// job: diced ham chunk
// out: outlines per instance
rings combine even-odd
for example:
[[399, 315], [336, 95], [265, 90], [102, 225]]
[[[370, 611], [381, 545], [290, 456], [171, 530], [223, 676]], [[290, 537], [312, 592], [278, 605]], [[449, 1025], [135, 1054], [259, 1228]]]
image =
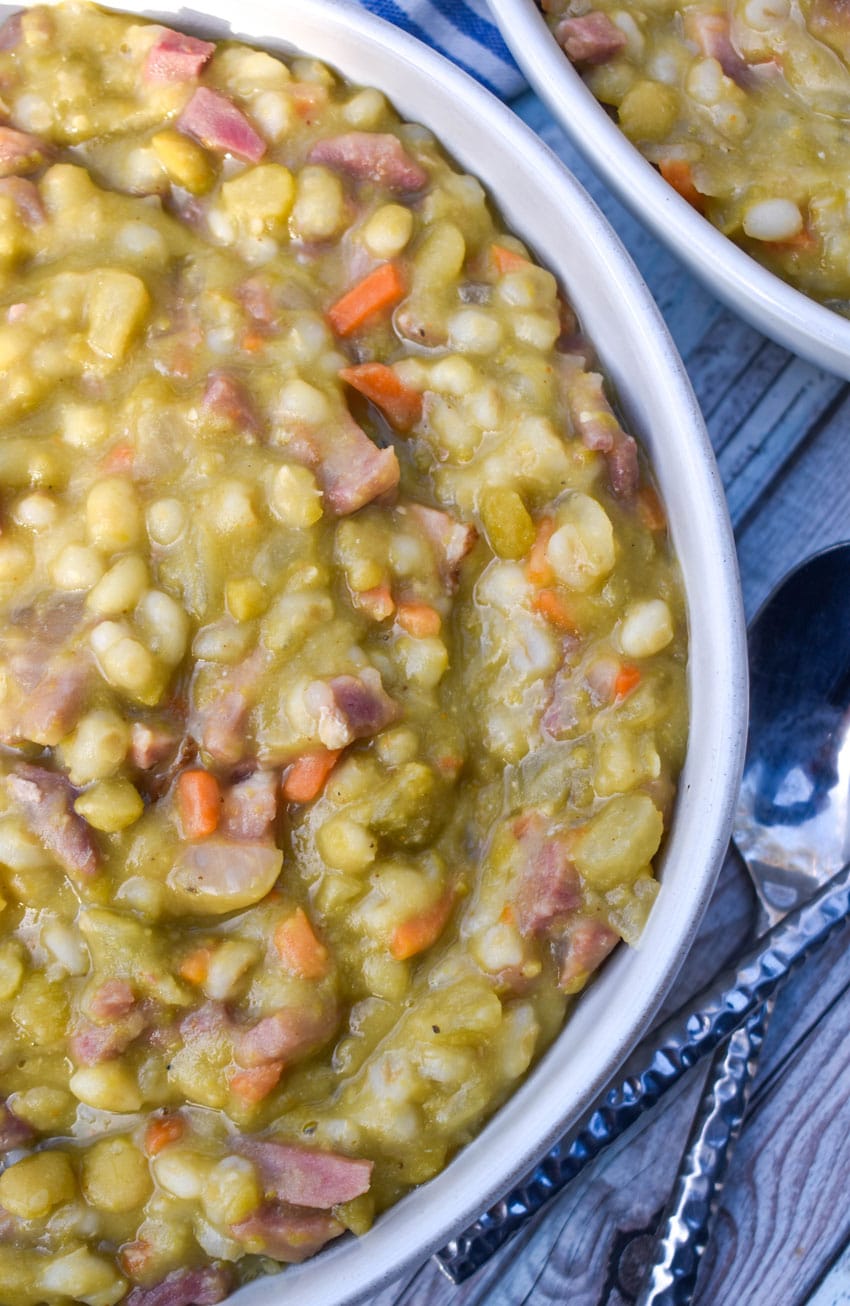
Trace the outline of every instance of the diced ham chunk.
[[236, 1039], [235, 1057], [239, 1064], [249, 1069], [276, 1061], [282, 1061], [285, 1065], [301, 1059], [325, 1043], [337, 1026], [336, 1008], [326, 1007], [285, 1007], [239, 1032]]
[[0, 125], [0, 177], [24, 174], [35, 171], [46, 162], [48, 155], [47, 146], [35, 136], [5, 125]]
[[385, 691], [378, 671], [370, 667], [360, 672], [358, 676], [345, 675], [336, 677], [329, 681], [313, 681], [305, 693], [305, 706], [316, 721], [318, 738], [328, 749], [341, 749], [356, 739], [371, 737], [396, 720], [399, 713], [398, 705]]
[[215, 43], [206, 41], [166, 28], [148, 53], [144, 65], [143, 74], [146, 81], [157, 83], [183, 82], [196, 79], [215, 51]]
[[560, 987], [570, 991], [578, 987], [597, 969], [619, 941], [619, 935], [610, 927], [602, 921], [587, 919], [577, 922], [566, 931], [559, 944], [559, 952], [561, 958], [559, 980]]
[[285, 1203], [268, 1203], [246, 1219], [232, 1226], [232, 1232], [237, 1239], [245, 1244], [249, 1252], [266, 1255], [283, 1263], [300, 1263], [315, 1254], [326, 1243], [344, 1232], [344, 1225], [326, 1212], [296, 1207]]
[[35, 184], [29, 179], [16, 176], [8, 176], [0, 179], [0, 195], [7, 195], [12, 199], [19, 214], [30, 227], [34, 228], [42, 225], [46, 217], [40, 194]]
[[546, 820], [540, 812], [532, 811], [523, 814], [514, 824], [514, 833], [520, 845], [522, 857], [514, 906], [517, 925], [521, 933], [532, 936], [547, 931], [554, 922], [577, 909], [582, 901], [579, 875], [569, 856], [564, 836], [550, 831]]
[[13, 658], [9, 664], [22, 692], [16, 692], [14, 686], [0, 714], [0, 740], [13, 745], [21, 741], [28, 741], [51, 747], [58, 743], [75, 725], [82, 710], [89, 676], [89, 668], [84, 657], [74, 663], [60, 659], [53, 663], [41, 664], [39, 676], [35, 684], [27, 683], [20, 660]]
[[114, 978], [105, 981], [97, 988], [87, 1004], [91, 1014], [96, 1020], [105, 1022], [128, 1014], [135, 1005], [136, 999], [132, 986], [126, 980]]
[[343, 1155], [267, 1139], [244, 1137], [239, 1140], [237, 1150], [253, 1162], [259, 1172], [264, 1192], [280, 1201], [299, 1206], [327, 1210], [338, 1204], [352, 1200], [370, 1190], [373, 1161], [351, 1158]]
[[639, 485], [639, 469], [636, 442], [622, 428], [604, 392], [602, 376], [598, 373], [574, 372], [567, 378], [566, 399], [574, 426], [584, 445], [589, 449], [603, 453], [607, 461], [610, 484], [613, 492], [618, 498], [631, 498]]
[[6, 778], [8, 793], [21, 809], [29, 827], [71, 878], [90, 878], [96, 874], [98, 865], [97, 853], [91, 829], [73, 809], [75, 791], [64, 776], [37, 766], [22, 763]]
[[30, 1125], [19, 1118], [7, 1104], [3, 1103], [0, 1106], [0, 1152], [6, 1152], [25, 1145], [33, 1139], [34, 1132]]
[[251, 397], [243, 383], [231, 374], [223, 371], [215, 371], [210, 374], [206, 385], [202, 402], [202, 407], [215, 418], [240, 431], [256, 434], [260, 428], [260, 423]]
[[211, 1265], [197, 1268], [175, 1270], [160, 1283], [150, 1287], [135, 1287], [124, 1300], [123, 1306], [215, 1306], [227, 1296], [232, 1286], [232, 1274], [228, 1267]]
[[407, 509], [431, 544], [437, 558], [442, 579], [447, 588], [453, 592], [457, 587], [462, 563], [477, 541], [477, 532], [474, 526], [460, 522], [441, 510], [418, 504], [409, 504]]
[[221, 832], [237, 840], [257, 840], [266, 838], [271, 835], [277, 811], [278, 775], [273, 771], [257, 771], [229, 788], [224, 795], [220, 825]]
[[705, 56], [716, 59], [725, 75], [742, 87], [750, 86], [753, 79], [753, 70], [737, 51], [732, 43], [730, 31], [730, 20], [728, 14], [711, 11], [687, 10], [685, 20], [685, 36], [694, 42]]
[[91, 1066], [114, 1059], [124, 1053], [127, 1049], [144, 1031], [147, 1021], [141, 1010], [133, 1010], [120, 1018], [115, 1018], [108, 1023], [100, 1024], [84, 1019], [78, 1024], [69, 1037], [69, 1052], [76, 1065]]
[[237, 291], [237, 296], [249, 316], [254, 322], [263, 327], [269, 327], [276, 323], [278, 314], [271, 288], [263, 279], [258, 276], [247, 279]]
[[571, 668], [562, 666], [556, 674], [552, 683], [551, 697], [541, 719], [542, 730], [550, 737], [559, 740], [570, 737], [579, 721], [578, 705], [576, 699], [576, 689]]
[[606, 62], [621, 52], [627, 44], [626, 37], [622, 30], [614, 24], [606, 14], [598, 11], [593, 11], [578, 17], [567, 17], [560, 22], [555, 30], [556, 39], [572, 62], [577, 64], [596, 65]]
[[15, 48], [19, 45], [22, 34], [22, 21], [23, 11], [19, 10], [6, 19], [0, 26], [0, 51], [7, 51]]
[[301, 428], [281, 431], [280, 439], [295, 459], [313, 469], [319, 478], [328, 506], [336, 515], [347, 515], [397, 487], [400, 470], [395, 450], [389, 447], [381, 449], [367, 435], [346, 410], [335, 423], [319, 428]]
[[396, 135], [354, 131], [316, 142], [309, 152], [308, 160], [341, 171], [357, 180], [369, 180], [386, 189], [398, 192], [416, 192], [428, 185], [428, 173], [405, 149]]
[[148, 724], [137, 720], [132, 726], [129, 758], [133, 766], [141, 770], [148, 771], [171, 756], [177, 748], [178, 739], [174, 730], [170, 727]]
[[201, 741], [203, 749], [214, 760], [223, 764], [233, 764], [241, 759], [244, 748], [244, 728], [250, 709], [249, 701], [241, 690], [231, 690], [223, 695], [216, 705], [216, 710], [205, 717]]
[[282, 853], [276, 848], [260, 842], [241, 842], [225, 837], [215, 836], [183, 847], [167, 877], [168, 886], [182, 896], [199, 912], [216, 915], [247, 907], [261, 900], [274, 886], [282, 866]]
[[251, 162], [258, 162], [266, 152], [267, 145], [246, 115], [224, 94], [201, 85], [195, 91], [177, 121], [178, 129], [196, 139], [207, 148], [218, 153], [231, 154]]
[[219, 693], [202, 709], [195, 709], [190, 720], [190, 735], [199, 740], [203, 750], [216, 762], [225, 766], [233, 766], [245, 755], [247, 722], [256, 688], [266, 667], [266, 658], [262, 651], [257, 650], [236, 666], [227, 669], [221, 676]]

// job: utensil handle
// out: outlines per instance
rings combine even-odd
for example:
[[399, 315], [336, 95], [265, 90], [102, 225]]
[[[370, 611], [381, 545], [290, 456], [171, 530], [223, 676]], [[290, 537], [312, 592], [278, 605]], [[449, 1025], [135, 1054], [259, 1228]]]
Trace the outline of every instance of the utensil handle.
[[555, 1145], [509, 1194], [435, 1254], [436, 1263], [452, 1282], [460, 1284], [478, 1270], [507, 1240], [648, 1109], [699, 1060], [716, 1049], [768, 999], [788, 973], [826, 939], [835, 927], [845, 922], [850, 910], [850, 863], [825, 884], [819, 892], [776, 925], [747, 951], [742, 961], [727, 968], [654, 1032], [649, 1056], [639, 1071], [607, 1090], [600, 1101], [561, 1142]]
[[669, 1203], [659, 1227], [660, 1233], [652, 1265], [636, 1306], [688, 1306], [692, 1299], [702, 1256], [707, 1245], [734, 1146], [741, 1131], [761, 1050], [774, 1004], [773, 997], [734, 1032], [727, 1044], [716, 1052], [692, 1126]]

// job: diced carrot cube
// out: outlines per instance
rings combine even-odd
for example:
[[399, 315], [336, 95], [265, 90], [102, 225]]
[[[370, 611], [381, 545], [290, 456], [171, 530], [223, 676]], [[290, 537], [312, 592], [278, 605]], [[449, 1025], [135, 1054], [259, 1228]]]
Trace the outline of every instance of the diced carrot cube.
[[327, 949], [316, 936], [309, 919], [300, 907], [292, 915], [279, 922], [274, 933], [274, 943], [284, 968], [292, 974], [305, 979], [322, 979], [329, 971], [329, 958]]
[[317, 749], [301, 755], [290, 765], [283, 782], [282, 791], [284, 799], [291, 802], [304, 803], [312, 801], [319, 796], [340, 755], [342, 750]]

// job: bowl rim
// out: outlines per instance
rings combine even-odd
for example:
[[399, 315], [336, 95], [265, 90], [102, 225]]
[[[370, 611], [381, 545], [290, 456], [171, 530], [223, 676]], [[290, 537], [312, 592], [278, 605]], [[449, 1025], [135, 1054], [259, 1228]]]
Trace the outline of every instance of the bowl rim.
[[[577, 304], [607, 374], [645, 447], [656, 448], [656, 430], [664, 430], [664, 462], [651, 458], [667, 502], [676, 552], [684, 563], [691, 644], [688, 673], [692, 738], [680, 784], [676, 817], [663, 858], [667, 875], [638, 949], [618, 948], [548, 1051], [477, 1136], [437, 1175], [380, 1216], [368, 1234], [332, 1243], [319, 1257], [242, 1287], [232, 1300], [240, 1306], [271, 1306], [285, 1294], [306, 1294], [311, 1306], [335, 1306], [362, 1301], [427, 1257], [496, 1200], [544, 1154], [595, 1097], [647, 1028], [687, 954], [725, 854], [744, 757], [747, 699], [746, 637], [734, 542], [722, 484], [697, 401], [663, 319], [633, 263], [609, 224], [565, 166], [510, 110], [459, 68], [399, 29], [342, 0], [301, 0], [283, 13], [276, 0], [241, 0], [236, 16], [231, 0], [206, 0], [202, 12], [163, 0], [118, 0], [112, 7], [217, 37], [228, 35], [278, 51], [305, 50], [366, 85], [378, 82], [405, 119], [425, 122], [441, 140], [452, 139], [452, 157], [473, 171], [496, 198], [508, 225], [535, 247], [546, 226], [578, 241], [581, 257], [573, 258], [571, 240], [560, 240], [546, 262], [568, 289], [584, 278], [594, 293]], [[672, 500], [665, 490], [677, 477], [683, 489]], [[595, 324], [611, 325], [604, 339]], [[18, 5], [0, 5], [0, 13], [13, 11]]]
[[793, 353], [850, 380], [850, 321], [800, 291], [761, 264], [712, 225], [665, 182], [653, 165], [640, 154], [594, 97], [559, 46], [534, 0], [487, 0], [502, 35], [532, 87], [544, 101], [576, 148], [626, 207], [702, 281], [708, 289], [759, 330]]

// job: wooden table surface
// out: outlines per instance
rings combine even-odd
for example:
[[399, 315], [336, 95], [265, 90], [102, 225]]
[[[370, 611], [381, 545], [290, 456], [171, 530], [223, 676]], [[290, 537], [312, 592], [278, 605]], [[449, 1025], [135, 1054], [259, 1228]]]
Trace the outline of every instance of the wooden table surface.
[[[702, 406], [724, 480], [736, 535], [748, 619], [784, 572], [811, 552], [850, 535], [850, 387], [764, 338], [718, 302], [604, 190], [532, 93], [514, 103], [518, 112], [568, 164], [603, 208], [631, 252], [666, 318]], [[843, 932], [786, 986], [780, 996], [763, 1054], [746, 1124], [731, 1166], [714, 1235], [701, 1268], [695, 1306], [835, 1306], [850, 1302], [850, 1043], [850, 934]], [[431, 1260], [372, 1299], [372, 1306], [516, 1306], [564, 1303], [573, 1306], [622, 1306], [634, 1302], [651, 1237], [673, 1181], [705, 1072], [702, 1067], [586, 1171], [464, 1286], [455, 1287]], [[741, 862], [730, 852], [695, 948], [674, 988], [668, 1008], [675, 1008], [743, 945], [754, 920], [754, 895]]]

